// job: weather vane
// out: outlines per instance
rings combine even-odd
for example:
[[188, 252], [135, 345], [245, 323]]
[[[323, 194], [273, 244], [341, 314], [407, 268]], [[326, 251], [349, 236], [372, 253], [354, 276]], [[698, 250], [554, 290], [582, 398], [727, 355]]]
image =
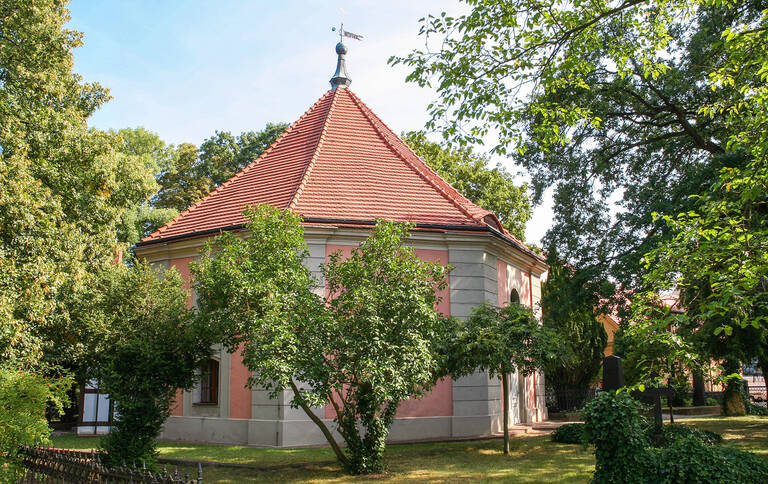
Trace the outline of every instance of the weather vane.
[[[347, 37], [353, 39], [361, 41], [363, 40], [363, 36], [346, 31], [343, 27], [344, 15], [345, 12], [343, 8], [340, 8], [341, 16], [342, 17], [340, 26], [338, 30], [340, 42], [343, 42], [343, 37]], [[332, 27], [331, 31], [337, 31], [336, 27]]]

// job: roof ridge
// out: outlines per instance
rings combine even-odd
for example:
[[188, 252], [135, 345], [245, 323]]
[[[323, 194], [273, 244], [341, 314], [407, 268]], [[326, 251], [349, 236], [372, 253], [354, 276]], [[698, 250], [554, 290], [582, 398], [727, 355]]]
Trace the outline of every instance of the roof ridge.
[[[388, 135], [377, 125], [377, 123], [382, 126], [399, 140], [392, 130], [361, 100], [349, 89], [346, 89], [355, 103], [375, 130], [386, 144], [421, 177], [436, 189], [448, 200], [468, 216], [472, 220], [487, 225], [482, 221], [482, 217], [493, 213], [478, 206], [470, 201], [462, 194], [448, 183], [415, 153], [405, 142], [400, 141], [407, 149], [412, 157], [419, 161], [421, 167], [415, 166], [411, 157], [407, 156], [390, 140]], [[477, 217], [466, 207], [464, 203], [460, 203], [456, 198], [460, 198], [484, 212], [482, 216]]]
[[150, 234], [142, 239], [142, 241], [160, 237], [162, 233], [168, 230], [184, 216], [193, 211], [204, 202], [249, 171], [254, 167], [273, 150], [276, 145], [282, 140], [306, 117], [322, 102], [331, 91], [329, 91], [322, 96], [293, 123], [257, 158], [250, 163], [245, 167], [205, 196], [180, 213], [170, 221]]
[[303, 172], [301, 178], [287, 207], [287, 209], [293, 209], [296, 205], [302, 193], [316, 160], [317, 159], [323, 143], [332, 113], [332, 110], [336, 102], [338, 89], [329, 90], [332, 97], [328, 105], [328, 106], [322, 128], [316, 144], [311, 158]]

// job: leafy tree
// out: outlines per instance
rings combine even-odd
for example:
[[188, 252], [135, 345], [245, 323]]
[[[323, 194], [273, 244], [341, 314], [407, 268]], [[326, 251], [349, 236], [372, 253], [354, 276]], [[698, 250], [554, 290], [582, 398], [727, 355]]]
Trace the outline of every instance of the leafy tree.
[[46, 410], [52, 405], [56, 411], [61, 412], [67, 399], [66, 391], [73, 384], [70, 377], [47, 378], [39, 374], [19, 370], [10, 365], [0, 365], [0, 482], [15, 483], [24, 476], [20, 452], [22, 446], [36, 442], [47, 443], [50, 429], [45, 416]]
[[156, 457], [156, 439], [170, 413], [178, 388], [189, 389], [194, 385], [196, 371], [210, 354], [214, 334], [198, 324], [187, 308], [188, 293], [180, 275], [173, 269], [163, 272], [162, 277], [146, 263], [136, 262], [129, 267], [122, 264], [113, 265], [102, 271], [90, 291], [90, 299], [85, 316], [91, 357], [88, 367], [89, 376], [98, 380], [102, 389], [114, 403], [117, 416], [110, 432], [101, 442], [109, 463], [118, 466], [125, 462], [145, 462], [152, 467]]
[[[168, 172], [173, 167], [175, 155], [175, 151], [173, 145], [166, 145], [156, 133], [149, 132], [144, 128], [140, 127], [132, 129], [126, 128], [116, 132], [124, 142], [120, 150], [123, 155], [138, 158], [148, 172], [152, 173], [156, 180], [164, 173]], [[151, 205], [149, 200], [144, 200], [131, 209], [125, 211], [118, 229], [118, 239], [132, 245], [151, 233], [178, 215], [178, 211], [172, 208], [158, 208]], [[154, 194], [161, 188], [156, 182], [151, 189]]]
[[479, 369], [501, 379], [503, 398], [504, 453], [509, 455], [509, 375], [516, 371], [521, 375], [528, 376], [543, 368], [547, 362], [554, 361], [557, 357], [560, 344], [555, 335], [541, 325], [536, 319], [530, 309], [518, 304], [511, 304], [502, 308], [486, 303], [476, 308], [460, 329], [450, 366], [452, 375], [456, 377], [472, 373]]
[[[249, 236], [241, 238], [226, 232], [208, 245], [199, 264], [193, 266], [201, 318], [206, 324], [221, 330], [228, 348], [242, 347], [243, 362], [254, 375], [250, 383], [270, 390], [272, 398], [291, 388], [291, 404], [304, 410], [323, 432], [340, 462], [353, 474], [382, 471], [385, 441], [401, 400], [427, 392], [442, 374], [439, 350], [452, 326], [433, 309], [438, 301], [434, 291], [445, 286], [446, 267], [417, 259], [412, 249], [402, 246], [410, 226], [379, 221], [367, 239], [344, 261], [339, 253], [333, 254], [324, 268], [326, 297], [316, 294], [317, 283], [303, 263], [308, 255], [298, 215], [264, 205], [247, 209]], [[309, 408], [330, 403], [334, 407], [336, 427], [348, 446], [343, 452], [324, 423]]]
[[528, 185], [524, 184], [518, 187], [513, 182], [513, 177], [499, 164], [493, 168], [489, 168], [487, 159], [473, 152], [471, 148], [466, 147], [454, 149], [428, 140], [424, 132], [410, 132], [403, 134], [403, 140], [442, 177], [477, 205], [494, 213], [508, 230], [520, 240], [524, 240], [525, 225], [531, 216], [531, 206], [528, 194]]
[[95, 83], [85, 83], [73, 71], [72, 50], [81, 44], [81, 33], [63, 28], [68, 16], [64, 1], [44, 0], [22, 1], [8, 0], [1, 3], [2, 33], [0, 37], [0, 268], [0, 312], [5, 319], [0, 332], [0, 356], [14, 360], [20, 365], [35, 365], [43, 358], [53, 363], [68, 361], [82, 348], [80, 335], [69, 317], [73, 299], [84, 289], [99, 266], [113, 262], [119, 248], [116, 233], [125, 213], [146, 202], [155, 187], [153, 177], [139, 157], [120, 154], [122, 139], [117, 135], [87, 129], [87, 118], [108, 99], [107, 90]]
[[234, 136], [230, 133], [216, 131], [215, 135], [203, 142], [198, 149], [194, 145], [186, 143], [179, 145], [173, 159], [159, 177], [161, 188], [154, 200], [154, 206], [159, 208], [174, 209], [181, 212], [202, 198], [260, 156], [284, 132], [288, 125], [284, 123], [268, 123], [263, 130], [256, 132], [251, 131], [242, 133], [238, 136]]
[[[744, 103], [764, 101], [760, 74], [765, 50], [764, 7], [761, 2], [722, 2], [714, 0], [666, 1], [645, 0], [553, 2], [517, 0], [511, 2], [468, 0], [469, 13], [454, 17], [444, 14], [423, 18], [420, 32], [426, 39], [426, 47], [390, 61], [412, 67], [407, 80], [436, 88], [438, 99], [430, 108], [429, 128], [443, 127], [445, 138], [464, 145], [498, 134], [497, 152], [511, 154], [532, 176], [535, 202], [548, 187], [554, 187], [555, 224], [546, 237], [555, 244], [561, 256], [582, 269], [591, 269], [594, 281], [613, 278], [628, 290], [643, 287], [641, 257], [671, 235], [671, 230], [651, 213], [675, 216], [691, 208], [689, 195], [704, 193], [721, 168], [743, 169], [745, 160], [724, 155], [738, 150], [728, 141], [739, 132], [747, 137], [742, 146], [762, 139], [766, 110], [754, 109], [743, 115]], [[610, 214], [612, 202], [618, 198], [618, 213]]]
[[544, 326], [559, 335], [564, 343], [563, 358], [546, 367], [547, 384], [557, 389], [578, 390], [586, 390], [590, 384], [594, 382], [600, 370], [607, 341], [607, 334], [602, 323], [596, 318], [596, 309], [599, 305], [598, 291], [584, 274], [573, 267], [565, 264], [557, 255], [557, 251], [553, 248], [547, 253], [547, 263], [549, 267], [547, 279], [542, 286], [542, 321]]

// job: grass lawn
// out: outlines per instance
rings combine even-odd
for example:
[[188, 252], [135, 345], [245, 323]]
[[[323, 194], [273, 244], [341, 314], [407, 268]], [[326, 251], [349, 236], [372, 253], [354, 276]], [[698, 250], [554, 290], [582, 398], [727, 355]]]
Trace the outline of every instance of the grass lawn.
[[[595, 470], [592, 450], [576, 445], [551, 443], [548, 436], [531, 436], [512, 439], [512, 454], [507, 457], [501, 453], [501, 440], [495, 439], [467, 442], [452, 442], [394, 445], [388, 446], [387, 457], [389, 472], [382, 476], [356, 477], [345, 475], [335, 463], [331, 451], [326, 448], [286, 449], [270, 449], [236, 446], [220, 446], [163, 442], [159, 448], [161, 457], [243, 464], [263, 467], [287, 465], [296, 466], [267, 470], [244, 469], [204, 466], [204, 483], [308, 482], [329, 483], [368, 481], [391, 482], [456, 482], [469, 480], [478, 482], [561, 483], [587, 483]], [[694, 425], [722, 434], [727, 445], [758, 453], [768, 461], [768, 417], [749, 416], [733, 418], [710, 417], [680, 420], [681, 424]], [[52, 442], [58, 447], [87, 449], [97, 446], [98, 438], [55, 437]]]

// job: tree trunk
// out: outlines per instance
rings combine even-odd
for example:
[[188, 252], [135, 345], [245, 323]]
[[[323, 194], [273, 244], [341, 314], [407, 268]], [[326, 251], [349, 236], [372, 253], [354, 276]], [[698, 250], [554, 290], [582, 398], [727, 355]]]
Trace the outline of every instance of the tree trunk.
[[[743, 384], [742, 380], [733, 379], [728, 381], [723, 396], [723, 406], [722, 410], [724, 415], [729, 416], [741, 416], [747, 414], [747, 406], [741, 391]], [[726, 375], [739, 372], [739, 361], [727, 360], [724, 365]]]
[[509, 388], [508, 373], [501, 373], [502, 381], [503, 399], [503, 419], [504, 441], [504, 454], [508, 456], [510, 452], [509, 431]]
[[693, 373], [693, 406], [702, 406], [706, 405], [705, 390], [705, 383], [703, 373], [699, 370], [695, 370]]
[[[347, 458], [333, 437], [330, 431], [323, 421], [314, 414], [311, 409], [304, 403], [302, 399], [298, 399], [299, 405], [305, 412], [310, 419], [318, 426], [330, 445], [340, 463], [346, 467], [348, 463]], [[300, 391], [291, 378], [290, 383], [291, 387], [295, 395], [300, 395]]]

